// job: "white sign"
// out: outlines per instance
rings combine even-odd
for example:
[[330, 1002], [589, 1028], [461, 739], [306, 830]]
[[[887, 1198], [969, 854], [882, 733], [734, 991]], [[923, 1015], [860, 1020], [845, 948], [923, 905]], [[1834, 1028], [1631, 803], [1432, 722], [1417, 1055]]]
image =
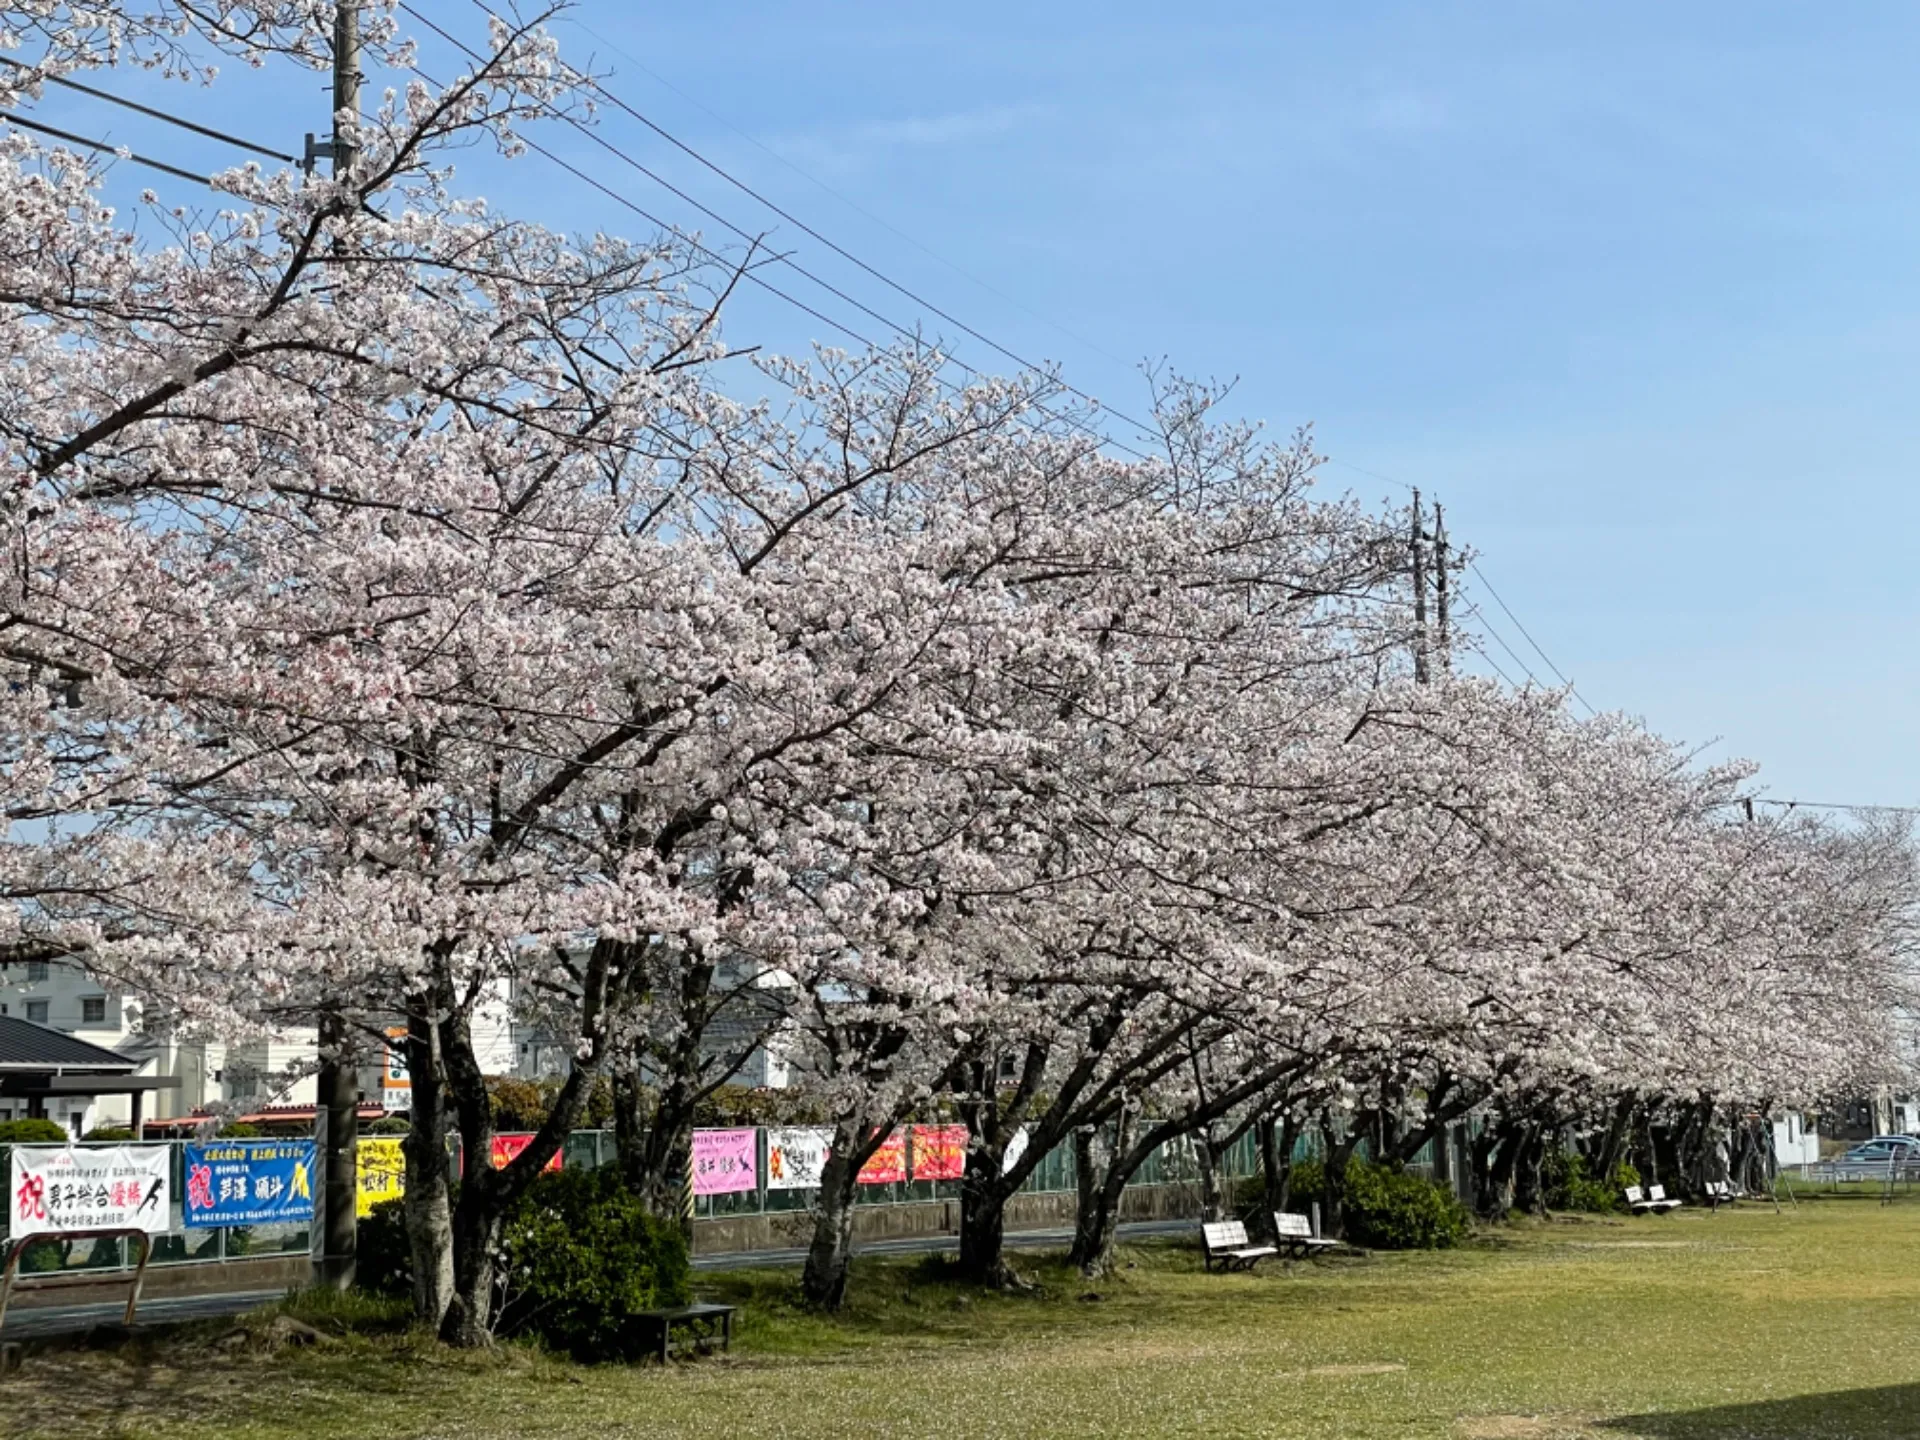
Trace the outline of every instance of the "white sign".
[[768, 1190], [818, 1188], [834, 1135], [831, 1129], [805, 1128], [801, 1129], [768, 1129], [767, 1136], [768, 1147], [765, 1186]]
[[13, 1237], [104, 1229], [139, 1229], [151, 1234], [165, 1234], [170, 1228], [170, 1149], [165, 1146], [121, 1146], [110, 1148], [43, 1147], [18, 1145], [12, 1148], [8, 1220]]
[[1029, 1135], [1027, 1129], [1023, 1126], [1018, 1128], [1009, 1141], [1003, 1154], [1002, 1169], [1003, 1174], [1010, 1172], [1014, 1166], [1018, 1164], [1029, 1144]]

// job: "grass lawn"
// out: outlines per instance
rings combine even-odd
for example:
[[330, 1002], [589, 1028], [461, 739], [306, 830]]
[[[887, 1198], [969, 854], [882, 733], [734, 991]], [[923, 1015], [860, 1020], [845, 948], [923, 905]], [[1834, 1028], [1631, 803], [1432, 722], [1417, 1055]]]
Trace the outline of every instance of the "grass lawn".
[[1336, 1261], [1233, 1277], [1204, 1275], [1191, 1249], [1167, 1244], [1124, 1251], [1129, 1268], [1092, 1290], [1070, 1272], [1033, 1260], [1034, 1293], [979, 1296], [944, 1281], [937, 1262], [862, 1264], [846, 1316], [816, 1319], [791, 1305], [791, 1272], [698, 1277], [704, 1294], [746, 1304], [733, 1355], [659, 1369], [579, 1368], [510, 1345], [484, 1356], [453, 1355], [401, 1334], [354, 1334], [323, 1348], [268, 1354], [210, 1327], [131, 1351], [39, 1355], [0, 1385], [0, 1434], [15, 1437], [270, 1437], [967, 1436], [1673, 1437], [1920, 1437], [1920, 1196], [1884, 1208], [1869, 1198], [1823, 1199], [1776, 1216], [1769, 1207], [1638, 1220], [1573, 1220], [1518, 1227], [1467, 1251]]

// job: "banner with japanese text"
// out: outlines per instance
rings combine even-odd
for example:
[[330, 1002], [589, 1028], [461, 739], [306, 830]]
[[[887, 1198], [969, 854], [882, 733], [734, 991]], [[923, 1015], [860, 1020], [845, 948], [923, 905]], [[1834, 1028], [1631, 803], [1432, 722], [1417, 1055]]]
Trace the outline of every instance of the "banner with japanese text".
[[185, 1226], [192, 1228], [310, 1222], [314, 1215], [313, 1187], [318, 1149], [314, 1139], [299, 1140], [243, 1140], [186, 1146], [184, 1159], [186, 1185]]
[[405, 1189], [405, 1162], [401, 1138], [388, 1136], [361, 1138], [358, 1142], [358, 1170], [355, 1213], [363, 1218], [371, 1215], [376, 1204], [403, 1197]]
[[906, 1159], [906, 1132], [901, 1129], [894, 1129], [860, 1170], [856, 1178], [859, 1184], [881, 1184], [901, 1182], [907, 1178]]
[[756, 1183], [756, 1131], [750, 1128], [719, 1130], [695, 1130], [693, 1137], [692, 1157], [694, 1190], [695, 1195], [710, 1195], [754, 1190]]
[[817, 1188], [831, 1148], [834, 1131], [824, 1128], [796, 1128], [792, 1129], [768, 1129], [767, 1134], [767, 1162], [766, 1189], [773, 1190]]
[[9, 1229], [13, 1237], [105, 1229], [137, 1229], [162, 1235], [170, 1230], [170, 1152], [167, 1146], [126, 1145], [109, 1148], [91, 1148], [15, 1145], [11, 1153]]
[[915, 1181], [956, 1180], [963, 1176], [968, 1136], [966, 1125], [915, 1125], [911, 1128], [912, 1174]]
[[[502, 1169], [523, 1151], [535, 1137], [530, 1133], [495, 1134], [491, 1139], [490, 1161], [493, 1169]], [[542, 1169], [546, 1171], [558, 1171], [562, 1166], [562, 1152], [558, 1149]]]

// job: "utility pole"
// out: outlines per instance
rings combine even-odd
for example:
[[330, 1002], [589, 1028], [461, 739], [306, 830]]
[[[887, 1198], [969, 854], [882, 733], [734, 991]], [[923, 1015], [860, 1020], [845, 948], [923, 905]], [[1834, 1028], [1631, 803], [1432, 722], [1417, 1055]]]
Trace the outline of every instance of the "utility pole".
[[1449, 559], [1442, 507], [1437, 501], [1434, 506], [1435, 526], [1435, 545], [1437, 632], [1437, 652], [1441, 670], [1450, 671], [1451, 646], [1450, 625]]
[[[353, 1038], [342, 1010], [336, 1004], [323, 1010], [318, 1031], [321, 1059], [316, 1088], [318, 1105], [325, 1115], [325, 1181], [323, 1194], [321, 1284], [336, 1291], [350, 1289], [355, 1281], [357, 1242], [357, 1159], [359, 1083]], [[358, 0], [336, 0], [332, 89], [334, 123], [328, 151], [336, 178], [350, 171], [353, 149], [341, 137], [340, 114], [358, 116], [359, 76]]]
[[1419, 490], [1414, 489], [1412, 505], [1412, 570], [1415, 621], [1414, 656], [1415, 679], [1417, 683], [1428, 684], [1430, 677], [1428, 643], [1427, 589], [1421, 499]]

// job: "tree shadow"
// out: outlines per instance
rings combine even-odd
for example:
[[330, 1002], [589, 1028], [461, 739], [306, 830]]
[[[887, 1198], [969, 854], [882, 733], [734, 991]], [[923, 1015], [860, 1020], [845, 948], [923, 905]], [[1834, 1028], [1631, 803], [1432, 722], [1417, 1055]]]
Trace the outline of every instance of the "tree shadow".
[[1920, 1440], [1920, 1384], [1904, 1384], [1800, 1396], [1680, 1412], [1617, 1417], [1603, 1422], [1599, 1428], [1619, 1431], [1648, 1440], [1823, 1440]]

